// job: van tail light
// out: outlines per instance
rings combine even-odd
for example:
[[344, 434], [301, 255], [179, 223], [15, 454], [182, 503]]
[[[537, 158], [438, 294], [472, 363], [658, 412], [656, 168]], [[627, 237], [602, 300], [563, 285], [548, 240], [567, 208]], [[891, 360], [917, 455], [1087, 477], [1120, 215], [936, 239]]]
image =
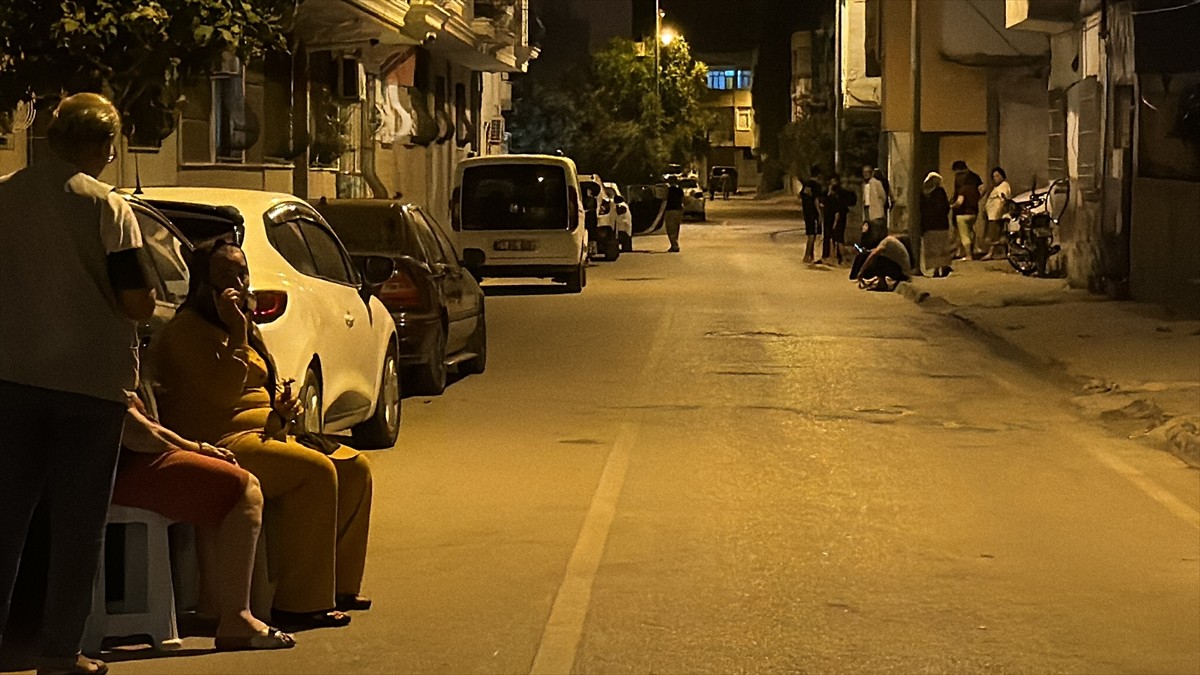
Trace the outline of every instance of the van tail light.
[[406, 269], [398, 267], [391, 278], [379, 288], [377, 295], [386, 308], [390, 311], [399, 311], [421, 309], [426, 305], [424, 294], [414, 278]]
[[462, 227], [461, 200], [462, 187], [456, 187], [452, 192], [450, 203], [451, 223], [453, 231], [460, 231]]
[[285, 313], [287, 306], [288, 297], [286, 291], [256, 291], [254, 295], [256, 304], [251, 317], [256, 324], [266, 324], [274, 321]]

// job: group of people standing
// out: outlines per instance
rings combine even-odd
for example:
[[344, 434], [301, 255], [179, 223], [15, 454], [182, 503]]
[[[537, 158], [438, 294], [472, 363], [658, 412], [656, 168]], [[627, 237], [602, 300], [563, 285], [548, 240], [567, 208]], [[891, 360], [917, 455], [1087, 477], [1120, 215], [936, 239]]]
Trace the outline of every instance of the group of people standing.
[[1006, 205], [1013, 194], [1004, 169], [998, 166], [991, 170], [991, 188], [986, 188], [980, 176], [970, 169], [965, 161], [957, 160], [951, 165], [955, 173], [952, 200], [948, 195], [941, 175], [931, 171], [924, 180], [920, 197], [920, 221], [924, 266], [936, 277], [947, 276], [952, 270], [952, 260], [969, 259], [989, 260], [1005, 255], [1005, 242], [1002, 222]]
[[[96, 178], [113, 159], [121, 119], [111, 102], [95, 93], [63, 98], [46, 131], [52, 156], [0, 180], [0, 374], [0, 622], [0, 648], [8, 648], [16, 635], [29, 639], [39, 673], [106, 673], [106, 664], [80, 654], [110, 503], [147, 509], [196, 526], [201, 556], [202, 612], [214, 620], [217, 650], [282, 649], [296, 644], [287, 630], [347, 625], [350, 611], [367, 609], [371, 602], [359, 594], [364, 568], [372, 498], [371, 469], [364, 455], [296, 426], [301, 408], [287, 381], [279, 383], [272, 359], [250, 317], [254, 307], [246, 258], [235, 241], [217, 240], [197, 247], [188, 260], [191, 276], [188, 298], [148, 351], [154, 382], [140, 382], [138, 323], [154, 315], [156, 300], [136, 216], [127, 201]], [[279, 571], [270, 626], [249, 610], [250, 585], [265, 503], [272, 504], [270, 565]], [[13, 601], [16, 579], [30, 570], [45, 577], [36, 601], [42, 629], [31, 634]]]
[[[825, 258], [833, 258], [840, 265], [848, 261], [844, 251], [846, 231], [850, 210], [857, 202], [857, 196], [854, 191], [843, 188], [840, 175], [834, 173], [826, 179], [819, 165], [810, 168], [809, 176], [802, 183], [799, 195], [805, 224], [806, 244], [804, 262], [820, 265], [825, 264]], [[815, 258], [815, 244], [818, 236], [822, 237], [821, 256]], [[886, 234], [886, 212], [881, 210], [879, 216]]]

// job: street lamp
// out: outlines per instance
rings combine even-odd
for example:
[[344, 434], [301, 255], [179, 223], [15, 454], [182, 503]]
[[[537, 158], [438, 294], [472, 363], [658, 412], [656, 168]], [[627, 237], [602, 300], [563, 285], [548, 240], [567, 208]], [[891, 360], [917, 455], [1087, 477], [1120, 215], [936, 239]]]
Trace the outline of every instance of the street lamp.
[[669, 47], [677, 37], [676, 32], [670, 28], [661, 29], [659, 39], [663, 47]]
[[655, 74], [656, 96], [661, 96], [660, 91], [660, 71], [661, 49], [663, 44], [662, 20], [666, 13], [660, 8], [660, 0], [655, 0], [655, 10], [656, 24], [654, 46], [655, 44]]

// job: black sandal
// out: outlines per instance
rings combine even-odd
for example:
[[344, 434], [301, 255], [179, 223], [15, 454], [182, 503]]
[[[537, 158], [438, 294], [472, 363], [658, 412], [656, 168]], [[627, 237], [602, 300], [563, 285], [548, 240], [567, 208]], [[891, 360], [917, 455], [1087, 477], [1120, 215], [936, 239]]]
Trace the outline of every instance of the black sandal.
[[345, 626], [351, 622], [351, 616], [342, 611], [334, 609], [314, 612], [292, 612], [277, 610], [272, 610], [272, 621], [281, 628], [292, 631]]

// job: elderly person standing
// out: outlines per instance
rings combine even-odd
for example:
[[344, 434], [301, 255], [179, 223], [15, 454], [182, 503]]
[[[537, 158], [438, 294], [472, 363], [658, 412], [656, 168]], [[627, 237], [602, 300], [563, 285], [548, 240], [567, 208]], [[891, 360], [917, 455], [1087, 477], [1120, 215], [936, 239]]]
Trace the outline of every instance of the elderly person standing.
[[951, 270], [952, 249], [949, 222], [950, 206], [947, 194], [942, 184], [942, 175], [930, 171], [923, 183], [920, 201], [921, 242], [925, 268], [931, 270], [934, 278], [947, 276]]
[[876, 246], [888, 234], [887, 219], [888, 195], [884, 184], [875, 168], [869, 164], [863, 166], [862, 172], [863, 182], [863, 209], [864, 207], [862, 234], [860, 241], [860, 247], [870, 249]]
[[119, 113], [107, 99], [95, 94], [78, 94], [62, 99], [47, 130], [52, 157], [0, 179], [0, 364], [0, 427], [5, 435], [0, 447], [0, 641], [8, 615], [15, 580], [34, 507], [42, 500], [48, 508], [50, 549], [44, 623], [49, 628], [43, 637], [39, 673], [105, 673], [105, 663], [83, 657], [78, 651], [90, 604], [126, 411], [127, 392], [136, 388], [136, 322], [152, 315], [155, 299], [140, 262], [141, 235], [131, 208], [97, 177], [113, 159], [120, 126]]
[[992, 185], [985, 202], [986, 225], [985, 232], [985, 243], [987, 250], [983, 260], [989, 260], [1004, 256], [1006, 247], [1003, 229], [1003, 218], [1008, 202], [1012, 196], [1012, 188], [1007, 180], [1006, 173], [1002, 167], [997, 166], [993, 168], [991, 176]]

